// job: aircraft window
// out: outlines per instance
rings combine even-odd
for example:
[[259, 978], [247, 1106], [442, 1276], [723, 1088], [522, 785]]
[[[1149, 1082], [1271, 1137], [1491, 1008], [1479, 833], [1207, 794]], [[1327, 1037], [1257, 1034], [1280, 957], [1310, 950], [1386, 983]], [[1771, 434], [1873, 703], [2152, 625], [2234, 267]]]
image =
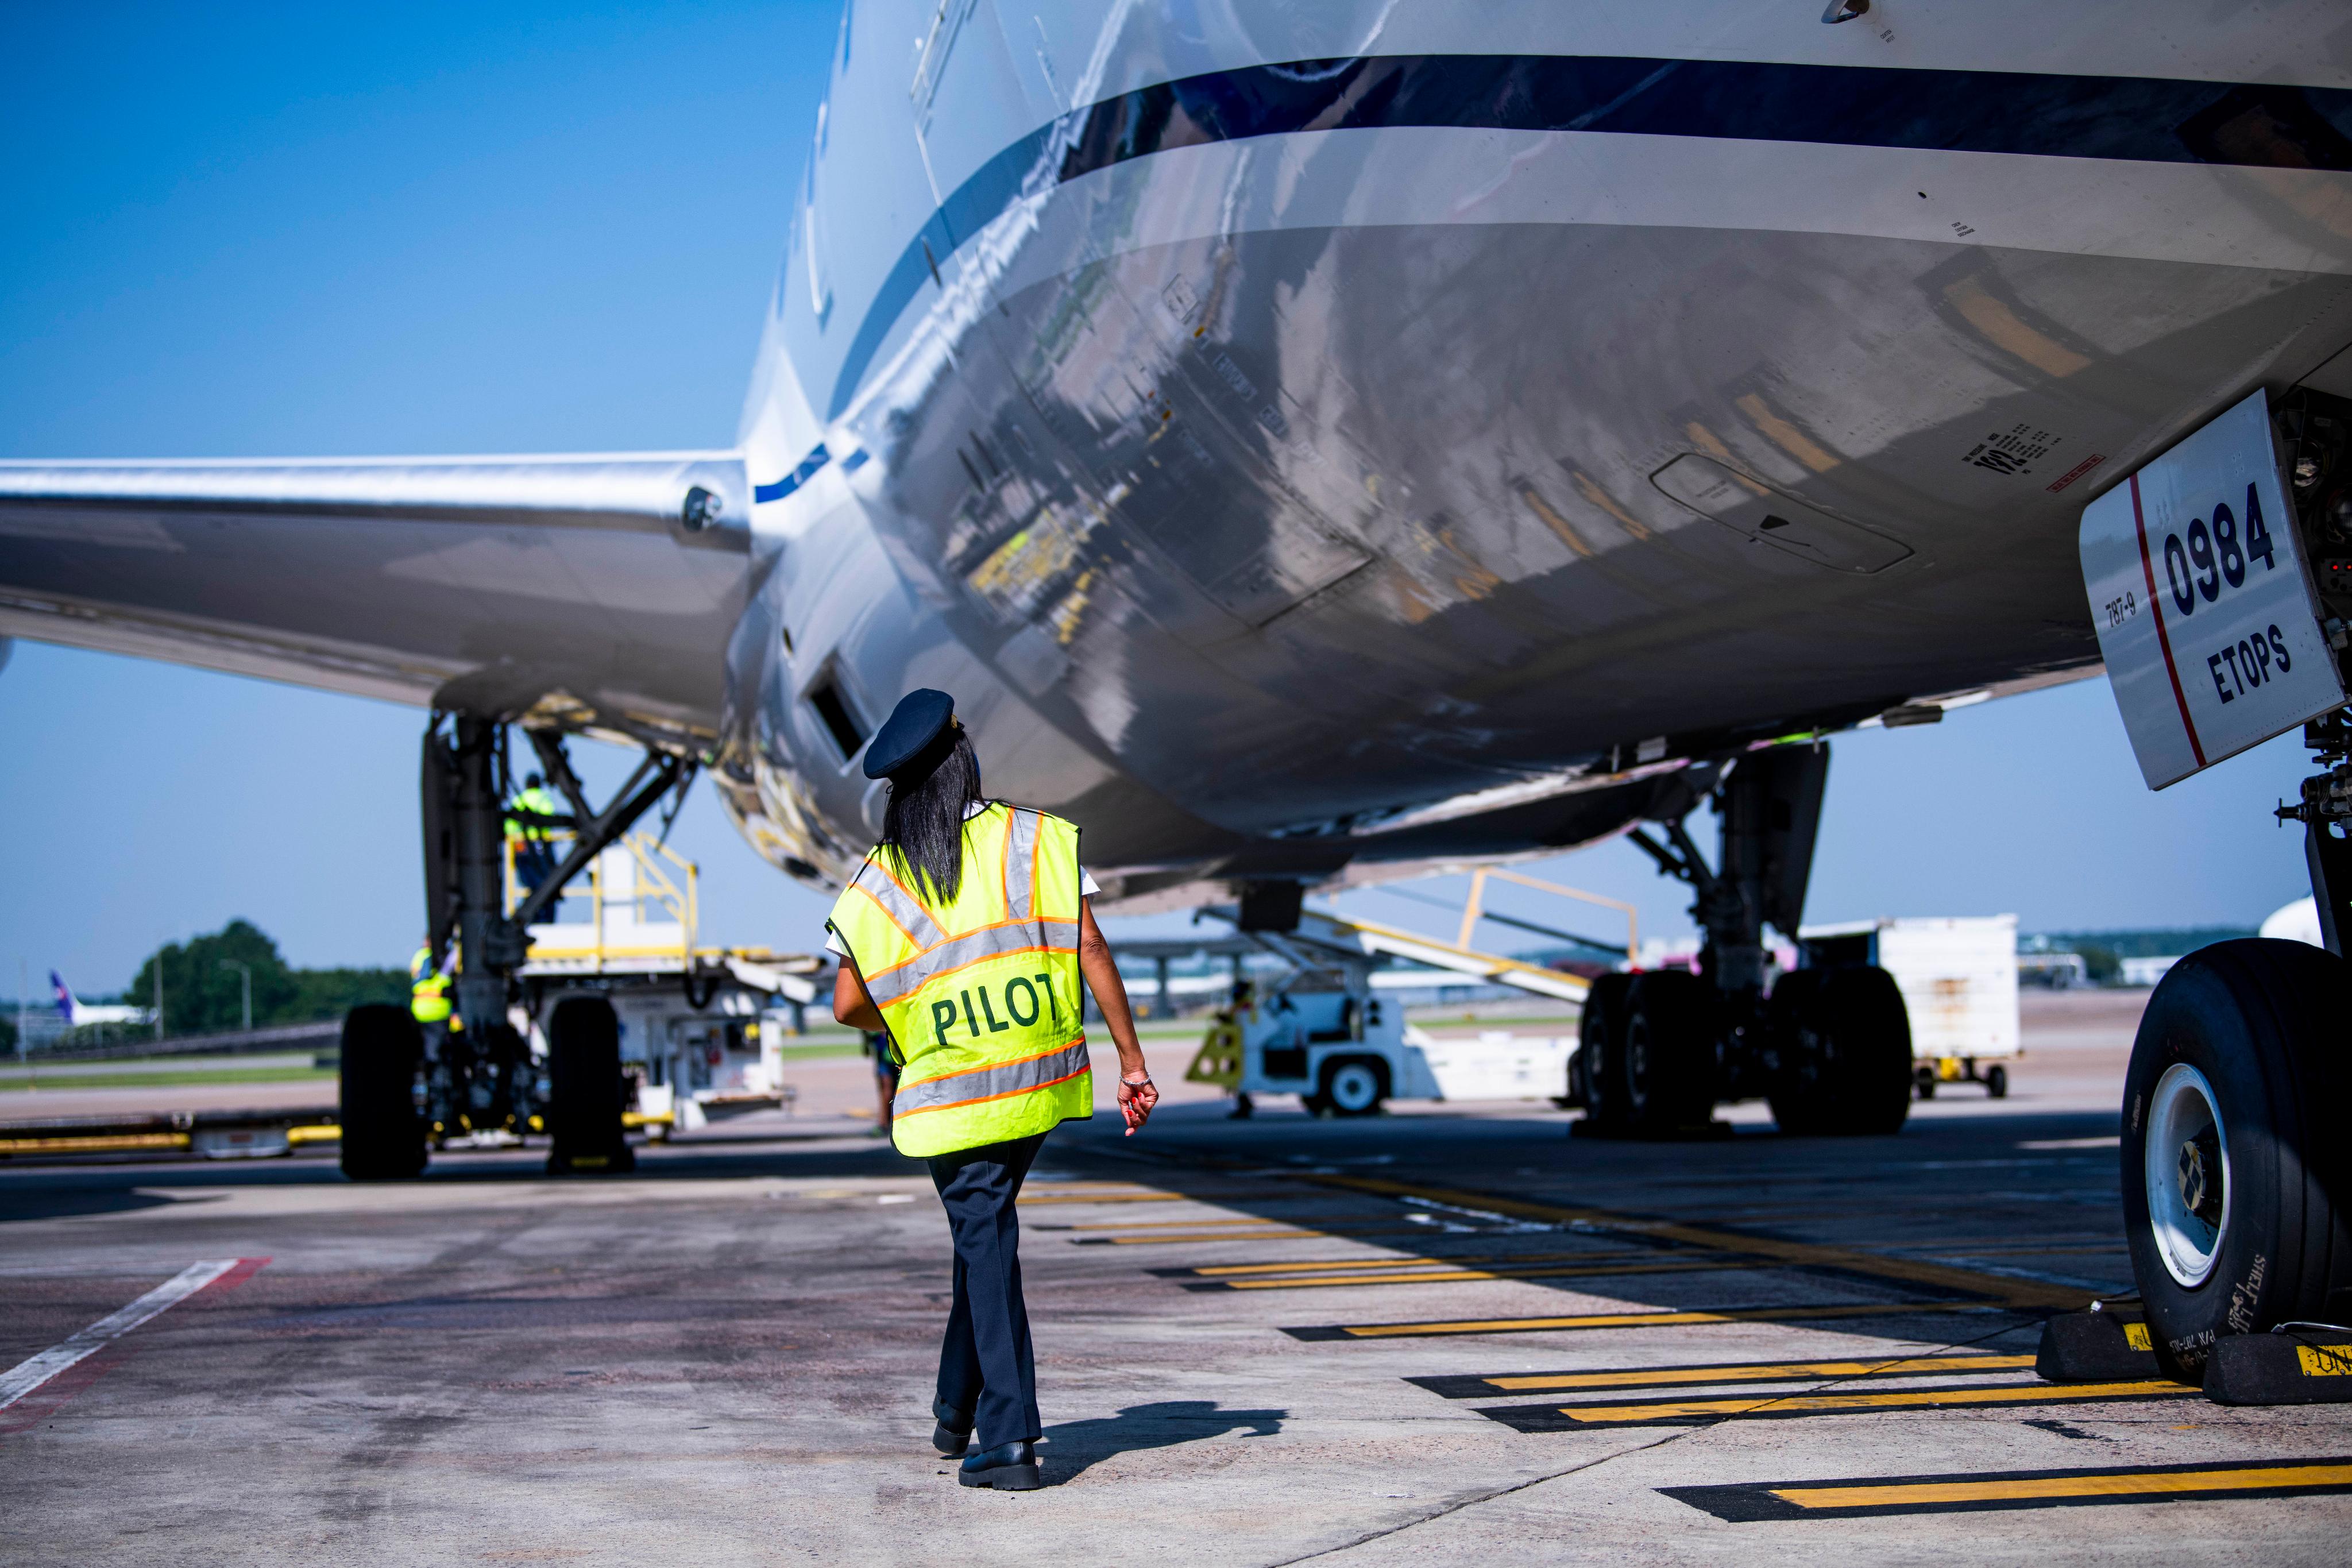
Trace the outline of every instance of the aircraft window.
[[866, 738], [863, 725], [834, 679], [829, 675], [810, 690], [806, 699], [823, 722], [845, 761], [856, 752]]

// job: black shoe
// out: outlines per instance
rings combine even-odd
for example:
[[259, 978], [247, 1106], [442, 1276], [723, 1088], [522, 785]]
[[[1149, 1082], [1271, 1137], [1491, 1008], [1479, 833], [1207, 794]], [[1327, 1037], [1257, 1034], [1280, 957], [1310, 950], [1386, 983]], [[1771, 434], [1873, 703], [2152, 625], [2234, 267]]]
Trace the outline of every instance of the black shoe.
[[937, 1450], [942, 1457], [954, 1458], [963, 1455], [968, 1448], [972, 1426], [972, 1415], [956, 1411], [943, 1401], [935, 1401], [933, 1408], [937, 1424], [932, 1440]]
[[1009, 1490], [1036, 1489], [1042, 1486], [1040, 1468], [1034, 1455], [1034, 1441], [1024, 1439], [972, 1453], [964, 1458], [958, 1474], [960, 1486]]

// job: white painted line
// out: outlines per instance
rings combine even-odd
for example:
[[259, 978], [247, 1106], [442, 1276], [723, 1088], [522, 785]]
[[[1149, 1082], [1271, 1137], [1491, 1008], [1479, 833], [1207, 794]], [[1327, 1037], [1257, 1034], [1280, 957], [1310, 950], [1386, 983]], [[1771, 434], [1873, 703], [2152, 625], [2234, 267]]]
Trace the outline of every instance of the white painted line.
[[239, 1264], [237, 1258], [194, 1263], [174, 1278], [52, 1347], [0, 1373], [0, 1409], [5, 1409], [80, 1361], [210, 1284]]

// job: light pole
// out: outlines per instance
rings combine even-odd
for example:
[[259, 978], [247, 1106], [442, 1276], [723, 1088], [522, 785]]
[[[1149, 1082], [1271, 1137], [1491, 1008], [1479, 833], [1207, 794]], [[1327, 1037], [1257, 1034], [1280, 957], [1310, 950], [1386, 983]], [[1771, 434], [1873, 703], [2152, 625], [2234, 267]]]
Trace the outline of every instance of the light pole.
[[249, 964], [235, 960], [219, 960], [219, 967], [236, 970], [240, 973], [242, 984], [242, 1012], [244, 1031], [250, 1033], [253, 1026], [251, 984], [251, 969]]

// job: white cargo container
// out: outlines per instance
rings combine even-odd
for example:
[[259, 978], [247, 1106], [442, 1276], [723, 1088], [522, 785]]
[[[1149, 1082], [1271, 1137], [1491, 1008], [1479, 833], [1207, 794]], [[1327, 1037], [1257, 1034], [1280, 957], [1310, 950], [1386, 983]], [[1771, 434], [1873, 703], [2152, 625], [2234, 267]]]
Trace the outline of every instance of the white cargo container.
[[2008, 1074], [2001, 1062], [2021, 1056], [2016, 915], [1974, 918], [1885, 919], [1805, 928], [1801, 934], [1816, 963], [1873, 963], [1889, 971], [1904, 995], [1910, 1022], [1916, 1081], [1920, 1098], [1931, 1098], [1938, 1082], [1981, 1081], [1994, 1099], [2006, 1096]]

